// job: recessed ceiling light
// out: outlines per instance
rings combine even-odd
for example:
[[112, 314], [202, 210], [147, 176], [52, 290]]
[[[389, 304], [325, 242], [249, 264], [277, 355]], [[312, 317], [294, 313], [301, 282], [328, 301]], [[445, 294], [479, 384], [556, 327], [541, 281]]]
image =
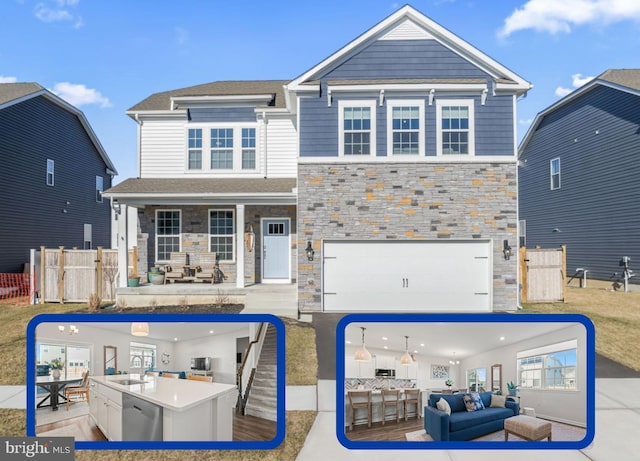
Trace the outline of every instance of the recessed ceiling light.
[[174, 337], [174, 341], [177, 341], [179, 339], [176, 337]]
[[504, 341], [505, 339], [504, 335], [503, 337], [502, 335], [499, 339], [500, 341]]
[[388, 346], [387, 346], [382, 347], [386, 350], [387, 348], [388, 350]]
[[425, 344], [423, 343], [420, 344], [421, 347], [425, 347]]
[[385, 336], [383, 336], [382, 339], [383, 340], [385, 341], [389, 339]]
[[210, 330], [209, 333], [212, 334], [215, 332], [212, 330]]
[[414, 354], [415, 352], [417, 355], [418, 351], [419, 350], [414, 350]]
[[346, 340], [346, 344], [351, 344], [352, 342], [350, 340]]

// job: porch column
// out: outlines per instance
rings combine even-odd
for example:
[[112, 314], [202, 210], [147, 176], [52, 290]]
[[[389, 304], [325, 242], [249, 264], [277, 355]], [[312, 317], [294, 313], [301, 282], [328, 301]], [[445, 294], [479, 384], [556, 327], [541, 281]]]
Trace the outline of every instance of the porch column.
[[244, 288], [245, 286], [244, 260], [245, 256], [244, 235], [245, 209], [245, 204], [238, 204], [236, 207], [236, 270], [236, 288]]
[[116, 212], [117, 226], [117, 239], [118, 261], [118, 281], [116, 286], [121, 287], [127, 287], [128, 269], [128, 205], [121, 205], [120, 211]]

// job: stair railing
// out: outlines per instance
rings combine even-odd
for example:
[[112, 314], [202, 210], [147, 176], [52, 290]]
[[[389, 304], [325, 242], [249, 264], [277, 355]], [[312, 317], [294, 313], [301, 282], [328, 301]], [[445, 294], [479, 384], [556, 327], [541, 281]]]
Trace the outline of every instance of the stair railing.
[[[238, 388], [238, 399], [236, 407], [236, 413], [239, 414], [244, 415], [247, 401], [256, 371], [256, 366], [252, 367], [245, 385], [244, 384], [245, 369], [247, 364], [247, 361], [254, 346], [257, 347], [259, 352], [263, 343], [267, 328], [263, 322], [259, 326], [255, 339], [249, 343], [246, 350], [241, 364], [237, 371], [236, 379]], [[257, 366], [259, 355], [256, 358], [255, 363]], [[259, 344], [259, 346], [254, 345]]]

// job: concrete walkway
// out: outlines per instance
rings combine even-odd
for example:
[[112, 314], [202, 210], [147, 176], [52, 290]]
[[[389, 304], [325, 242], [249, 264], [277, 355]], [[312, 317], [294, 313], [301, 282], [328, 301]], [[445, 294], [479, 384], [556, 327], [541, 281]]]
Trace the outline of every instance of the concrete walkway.
[[358, 461], [386, 461], [398, 459], [405, 461], [441, 461], [511, 461], [515, 459], [519, 461], [611, 461], [634, 461], [639, 459], [640, 445], [639, 429], [640, 425], [640, 379], [596, 379], [596, 390], [595, 435], [594, 442], [588, 447], [582, 450], [448, 450], [444, 451], [432, 450], [348, 450], [339, 443], [336, 436], [336, 412], [320, 411], [296, 461], [313, 461], [324, 459]]

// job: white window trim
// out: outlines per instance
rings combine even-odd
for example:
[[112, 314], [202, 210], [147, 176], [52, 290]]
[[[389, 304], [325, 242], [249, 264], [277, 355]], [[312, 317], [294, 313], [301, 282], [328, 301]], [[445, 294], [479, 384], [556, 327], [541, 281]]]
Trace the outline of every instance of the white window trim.
[[178, 233], [179, 239], [179, 252], [183, 251], [182, 250], [182, 210], [178, 209], [157, 209], [155, 212], [155, 224], [154, 228], [155, 236], [155, 252], [156, 262], [160, 262], [167, 263], [170, 261], [168, 260], [162, 260], [158, 258], [158, 238], [159, 236], [157, 231], [158, 221], [158, 212], [179, 212], [179, 235]]
[[[484, 370], [485, 377], [484, 381], [486, 386], [488, 386], [487, 367], [479, 367], [475, 368], [467, 369], [465, 375], [466, 373], [465, 379], [466, 377], [466, 386], [470, 393], [471, 392], [470, 388], [471, 386], [469, 378], [470, 372], [475, 371], [476, 371], [476, 381], [477, 381], [478, 381], [478, 375], [480, 370]], [[476, 386], [476, 389], [474, 392], [479, 392], [478, 386]], [[479, 384], [476, 382], [476, 385]], [[486, 391], [486, 387], [485, 386], [485, 391]]]
[[[101, 175], [96, 175], [96, 202], [99, 203], [103, 203], [103, 198], [102, 194], [104, 190], [104, 179]], [[98, 181], [100, 178], [100, 188], [98, 182]]]
[[[425, 125], [426, 121], [425, 116], [425, 100], [410, 99], [405, 100], [387, 100], [387, 156], [392, 157], [404, 157], [408, 158], [425, 157]], [[393, 154], [393, 107], [406, 107], [408, 106], [418, 106], [419, 110], [419, 133], [418, 154]]]
[[[186, 125], [184, 133], [185, 138], [184, 143], [184, 170], [186, 174], [216, 173], [217, 174], [233, 174], [244, 173], [251, 174], [258, 173], [260, 169], [261, 150], [260, 141], [260, 129], [257, 122], [239, 122], [217, 123], [204, 123], [190, 124]], [[211, 129], [233, 129], [233, 169], [217, 169], [211, 168]], [[256, 146], [255, 149], [255, 169], [242, 169], [242, 128], [250, 128], [255, 129]], [[202, 168], [198, 169], [189, 169], [189, 129], [202, 129]]]
[[[47, 159], [46, 180], [46, 185], [49, 186], [53, 187], [55, 184], [55, 161], [51, 159]], [[49, 173], [49, 166], [51, 166], [51, 173]], [[49, 177], [51, 177], [51, 181], [49, 184]]]
[[[549, 173], [550, 171], [550, 190], [556, 190], [561, 189], [561, 162], [560, 157], [557, 157], [550, 160], [549, 169], [550, 167]], [[557, 174], [558, 178], [558, 185], [557, 187], [553, 187], [553, 175], [554, 177], [553, 168], [553, 162], [556, 161], [557, 159], [558, 165], [558, 170]]]
[[[363, 159], [372, 157], [376, 157], [376, 118], [377, 120], [376, 109], [377, 102], [375, 99], [359, 100], [342, 99], [338, 101], [338, 109], [339, 113], [338, 128], [339, 137], [338, 142], [338, 149], [339, 157], [346, 158], [352, 158]], [[344, 155], [344, 108], [350, 107], [368, 107], [371, 111], [370, 145], [370, 155]]]
[[[187, 126], [186, 131], [186, 155], [185, 172], [200, 172], [205, 170], [205, 161], [204, 163], [205, 155], [205, 139], [204, 139], [206, 131], [202, 127], [198, 126]], [[199, 148], [201, 157], [200, 159], [201, 167], [199, 168], [190, 168], [190, 164], [189, 160], [191, 147], [190, 149], [189, 144], [190, 139], [189, 132], [191, 130], [197, 130], [201, 130], [200, 134], [201, 136], [202, 145], [200, 149]], [[199, 150], [194, 148], [193, 150]]]
[[[462, 158], [466, 158], [475, 156], [475, 114], [474, 110], [475, 104], [475, 99], [436, 99], [436, 155], [440, 157], [445, 157], [449, 159]], [[442, 106], [467, 106], [469, 110], [469, 119], [468, 140], [469, 154], [443, 154], [442, 149]]]
[[[521, 386], [520, 377], [520, 370], [518, 360], [534, 357], [543, 356], [550, 354], [572, 350], [576, 350], [576, 362], [575, 369], [576, 373], [575, 380], [575, 388], [561, 389], [545, 387], [526, 387], [527, 391], [548, 392], [573, 392], [580, 391], [580, 383], [578, 370], [581, 366], [579, 362], [578, 339], [572, 339], [565, 341], [522, 351], [516, 352], [516, 369], [518, 385]], [[541, 367], [541, 378], [544, 383], [545, 378], [546, 380], [544, 362]]]
[[[236, 210], [229, 208], [210, 208], [207, 213], [208, 239], [207, 249], [211, 252], [211, 236], [217, 236], [232, 237], [232, 259], [230, 260], [220, 259], [219, 254], [217, 257], [219, 262], [230, 263], [235, 263], [237, 254], [236, 241], [236, 236], [237, 232], [236, 227]], [[212, 234], [211, 229], [211, 212], [218, 211], [231, 212], [232, 214], [233, 230], [231, 234]]]

